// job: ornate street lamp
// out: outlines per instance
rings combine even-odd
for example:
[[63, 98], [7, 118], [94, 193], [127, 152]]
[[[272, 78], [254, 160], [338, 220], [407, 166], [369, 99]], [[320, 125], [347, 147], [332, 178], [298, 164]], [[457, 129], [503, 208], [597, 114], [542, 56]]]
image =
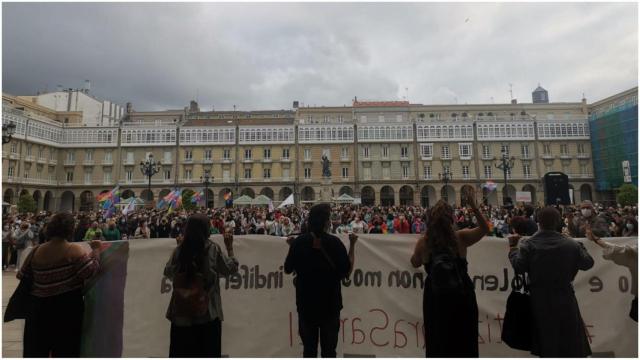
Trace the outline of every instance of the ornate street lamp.
[[147, 200], [150, 205], [152, 199], [151, 186], [151, 178], [160, 171], [161, 166], [161, 162], [154, 159], [153, 154], [149, 154], [148, 158], [144, 161], [140, 161], [140, 170], [144, 176], [148, 177], [148, 198]]
[[2, 127], [2, 144], [5, 144], [10, 142], [14, 133], [15, 133], [16, 125], [14, 122], [10, 122], [7, 124], [3, 124]]
[[205, 188], [205, 192], [204, 196], [205, 200], [205, 208], [208, 208], [208, 185], [212, 183], [214, 177], [210, 175], [210, 171], [209, 170], [205, 170], [204, 175], [200, 177], [200, 181], [204, 184]]
[[444, 182], [444, 197], [446, 202], [448, 203], [448, 190], [447, 186], [449, 182], [452, 178], [452, 175], [448, 168], [445, 168], [444, 172], [438, 174], [440, 180]]
[[508, 155], [504, 150], [500, 159], [500, 163], [495, 164], [496, 168], [497, 168], [503, 171], [504, 179], [504, 187], [503, 202], [503, 206], [507, 206], [507, 204], [512, 204], [510, 197], [509, 197], [507, 185], [508, 185], [508, 179], [507, 174], [513, 169], [515, 161], [515, 157], [508, 158], [510, 157]]

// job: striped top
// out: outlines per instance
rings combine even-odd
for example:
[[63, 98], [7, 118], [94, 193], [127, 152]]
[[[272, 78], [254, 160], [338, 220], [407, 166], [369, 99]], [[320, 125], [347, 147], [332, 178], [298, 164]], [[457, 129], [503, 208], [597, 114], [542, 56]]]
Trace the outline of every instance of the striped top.
[[25, 264], [17, 275], [18, 280], [27, 277], [33, 277], [33, 282], [31, 294], [37, 297], [49, 297], [58, 295], [78, 289], [82, 289], [85, 281], [95, 275], [99, 269], [99, 257], [98, 253], [94, 251], [70, 262], [66, 260], [54, 265], [40, 266], [33, 266], [31, 260], [36, 249], [34, 248], [25, 261]]

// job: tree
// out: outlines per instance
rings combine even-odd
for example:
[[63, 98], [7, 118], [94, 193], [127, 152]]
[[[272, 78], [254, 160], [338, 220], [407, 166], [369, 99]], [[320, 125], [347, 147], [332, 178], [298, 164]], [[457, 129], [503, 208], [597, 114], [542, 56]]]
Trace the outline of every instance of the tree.
[[192, 210], [197, 208], [197, 204], [192, 203], [192, 197], [194, 193], [194, 191], [189, 189], [182, 191], [182, 205], [185, 210]]
[[35, 212], [37, 209], [37, 204], [36, 202], [30, 194], [26, 193], [19, 197], [17, 205], [18, 210], [20, 213]]
[[637, 191], [638, 191], [637, 187], [631, 184], [624, 184], [618, 189], [618, 193], [616, 197], [618, 203], [624, 206], [637, 205], [638, 201], [638, 195]]

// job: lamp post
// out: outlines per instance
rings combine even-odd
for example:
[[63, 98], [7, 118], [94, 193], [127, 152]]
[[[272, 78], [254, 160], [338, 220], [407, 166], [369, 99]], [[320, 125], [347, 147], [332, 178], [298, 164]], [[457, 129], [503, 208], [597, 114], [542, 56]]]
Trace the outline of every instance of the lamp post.
[[452, 178], [452, 175], [448, 168], [449, 167], [445, 168], [444, 172], [438, 174], [440, 179], [444, 182], [444, 188], [445, 200], [448, 204], [448, 191], [447, 186], [449, 182]]
[[201, 182], [204, 184], [205, 188], [205, 192], [204, 196], [205, 200], [205, 208], [208, 208], [208, 186], [211, 182], [212, 179], [213, 181], [213, 176], [210, 176], [210, 174], [209, 170], [205, 170], [204, 175], [200, 177]]
[[140, 170], [144, 176], [148, 177], [148, 198], [147, 200], [150, 205], [151, 202], [151, 195], [152, 197], [151, 188], [151, 179], [153, 175], [157, 174], [160, 170], [161, 162], [154, 159], [153, 154], [149, 154], [148, 158], [144, 161], [140, 161]]
[[5, 144], [10, 142], [14, 133], [15, 133], [16, 125], [14, 122], [10, 122], [7, 124], [3, 124], [2, 127], [2, 144]]
[[515, 157], [509, 158], [508, 154], [504, 151], [502, 151], [502, 155], [500, 159], [500, 163], [494, 165], [498, 168], [503, 171], [504, 179], [504, 187], [503, 202], [503, 206], [507, 206], [507, 203], [509, 203], [508, 189], [507, 187], [508, 183], [508, 179], [507, 175], [514, 166], [515, 161]]

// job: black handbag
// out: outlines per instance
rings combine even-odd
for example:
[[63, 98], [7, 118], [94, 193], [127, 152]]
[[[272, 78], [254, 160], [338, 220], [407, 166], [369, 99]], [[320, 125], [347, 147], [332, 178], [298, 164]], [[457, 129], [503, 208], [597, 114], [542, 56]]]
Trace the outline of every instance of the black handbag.
[[514, 288], [507, 299], [506, 309], [502, 329], [501, 337], [502, 341], [510, 347], [517, 350], [530, 351], [531, 349], [533, 321], [532, 316], [531, 301], [528, 283], [524, 274], [516, 274], [516, 276], [522, 283], [522, 293]]
[[[33, 284], [33, 279], [32, 275], [27, 277], [23, 277], [20, 281], [16, 289], [10, 298], [6, 308], [3, 320], [5, 322], [9, 322], [18, 319], [26, 319], [27, 314], [31, 305], [33, 298], [30, 292]], [[31, 260], [38, 246], [36, 246], [29, 255], [27, 261], [31, 262]]]

